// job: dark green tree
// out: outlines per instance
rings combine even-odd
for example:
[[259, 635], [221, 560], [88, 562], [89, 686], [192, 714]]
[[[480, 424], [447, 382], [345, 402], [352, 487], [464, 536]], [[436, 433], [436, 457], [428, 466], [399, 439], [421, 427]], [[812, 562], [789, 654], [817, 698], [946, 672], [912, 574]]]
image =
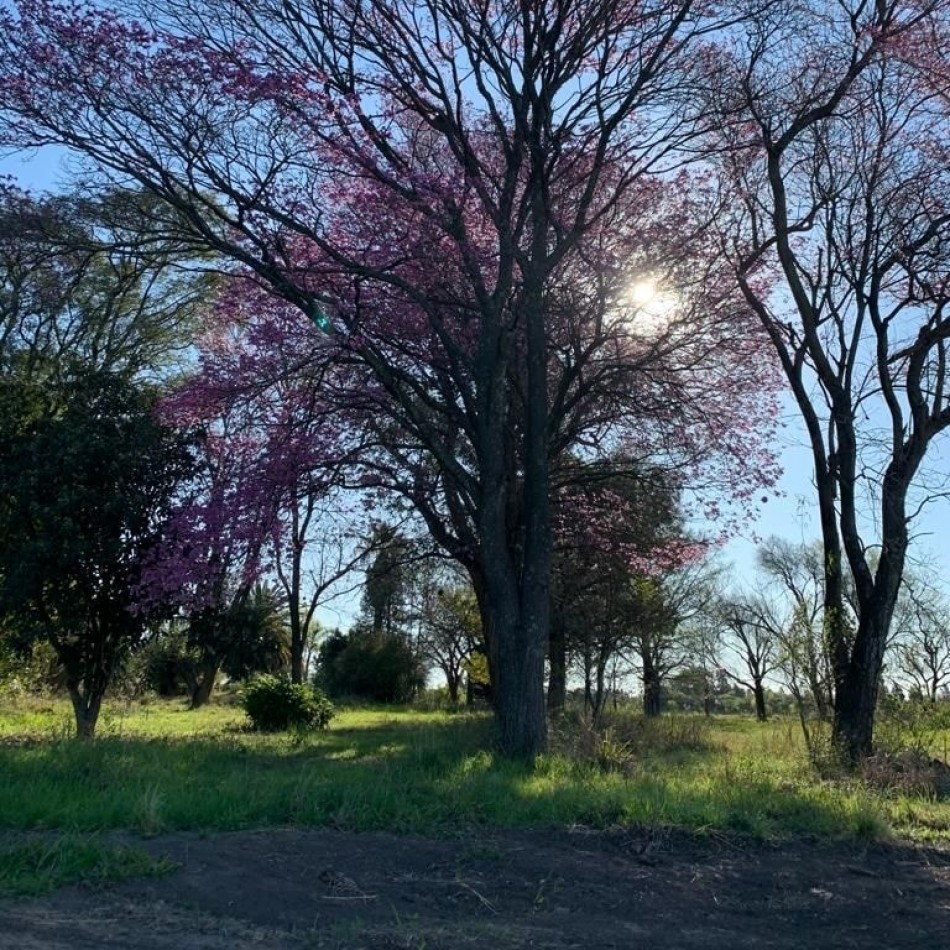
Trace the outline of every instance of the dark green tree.
[[93, 737], [104, 693], [121, 662], [142, 637], [150, 618], [137, 609], [136, 588], [143, 559], [161, 539], [163, 525], [176, 490], [191, 471], [191, 455], [184, 439], [159, 423], [153, 414], [154, 393], [144, 385], [108, 372], [86, 371], [64, 376], [54, 388], [9, 375], [0, 381], [0, 498], [0, 611], [17, 647], [24, 652], [36, 641], [49, 642], [62, 666], [80, 737]]
[[373, 629], [392, 635], [396, 633], [402, 625], [407, 613], [406, 604], [410, 587], [409, 564], [411, 553], [409, 542], [392, 526], [385, 524], [373, 524], [372, 537], [368, 545], [371, 559], [366, 569], [363, 600], [363, 611], [368, 617]]
[[316, 683], [332, 697], [354, 697], [381, 703], [403, 703], [411, 701], [425, 685], [425, 672], [421, 659], [406, 640], [364, 624], [358, 624], [346, 635], [337, 631], [324, 642], [318, 655]]

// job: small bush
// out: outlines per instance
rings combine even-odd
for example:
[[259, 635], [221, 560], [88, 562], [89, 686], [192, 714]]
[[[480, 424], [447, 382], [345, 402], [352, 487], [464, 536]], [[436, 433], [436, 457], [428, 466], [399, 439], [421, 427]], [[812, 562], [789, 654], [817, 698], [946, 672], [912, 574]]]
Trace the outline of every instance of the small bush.
[[265, 732], [277, 732], [292, 729], [326, 729], [334, 713], [333, 706], [321, 691], [308, 684], [294, 684], [285, 678], [267, 674], [256, 677], [244, 687], [242, 704], [253, 729]]
[[950, 769], [939, 760], [912, 750], [906, 750], [896, 754], [880, 752], [866, 759], [861, 765], [861, 775], [867, 785], [886, 791], [891, 791], [910, 796], [922, 796], [927, 798], [946, 797], [950, 792]]

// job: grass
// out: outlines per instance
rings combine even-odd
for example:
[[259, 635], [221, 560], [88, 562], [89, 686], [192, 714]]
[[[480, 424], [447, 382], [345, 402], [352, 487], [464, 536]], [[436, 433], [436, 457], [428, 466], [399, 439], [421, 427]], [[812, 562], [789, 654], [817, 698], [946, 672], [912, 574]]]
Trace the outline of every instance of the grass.
[[153, 858], [141, 849], [104, 843], [94, 836], [82, 836], [72, 834], [46, 839], [27, 840], [0, 848], [0, 895], [35, 895], [48, 893], [65, 884], [78, 882], [97, 884], [119, 881], [134, 877], [155, 876], [169, 872], [173, 866], [167, 859]]
[[342, 710], [327, 732], [305, 737], [257, 735], [241, 731], [241, 710], [219, 704], [193, 714], [174, 702], [108, 708], [95, 743], [78, 743], [67, 738], [68, 707], [58, 702], [19, 701], [0, 708], [0, 830], [17, 831], [40, 828], [73, 835], [128, 828], [147, 834], [176, 830], [219, 830], [286, 825], [330, 825], [347, 829], [449, 834], [475, 826], [522, 827], [580, 824], [601, 827], [617, 824], [673, 825], [702, 832], [742, 832], [765, 839], [804, 834], [829, 838], [878, 838], [893, 832], [915, 838], [950, 841], [950, 802], [922, 795], [870, 788], [857, 781], [821, 781], [808, 766], [795, 723], [779, 721], [763, 725], [747, 719], [670, 717], [648, 725], [619, 723], [609, 742], [578, 749], [576, 737], [554, 741], [553, 751], [530, 766], [494, 757], [488, 717], [394, 710]]

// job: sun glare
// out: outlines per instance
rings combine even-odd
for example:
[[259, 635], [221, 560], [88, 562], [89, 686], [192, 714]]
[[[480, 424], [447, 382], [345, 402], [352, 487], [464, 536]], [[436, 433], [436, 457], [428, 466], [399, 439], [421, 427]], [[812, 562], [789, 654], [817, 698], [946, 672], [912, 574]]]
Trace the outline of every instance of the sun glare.
[[629, 311], [629, 319], [636, 328], [646, 333], [656, 333], [664, 329], [668, 323], [677, 304], [675, 295], [663, 291], [653, 278], [642, 278], [629, 282], [621, 298], [622, 305]]
[[654, 303], [659, 295], [655, 280], [640, 280], [634, 282], [630, 285], [626, 296], [631, 304], [640, 307], [647, 307]]

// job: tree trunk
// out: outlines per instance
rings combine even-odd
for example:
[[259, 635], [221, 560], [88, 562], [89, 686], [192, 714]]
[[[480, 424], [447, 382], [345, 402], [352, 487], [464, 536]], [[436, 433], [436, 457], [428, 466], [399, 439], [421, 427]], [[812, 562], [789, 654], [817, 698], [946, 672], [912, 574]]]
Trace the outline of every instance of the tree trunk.
[[864, 548], [852, 518], [844, 525], [842, 535], [854, 579], [858, 604], [858, 626], [846, 665], [835, 670], [836, 689], [833, 740], [840, 756], [849, 764], [855, 765], [873, 753], [874, 720], [888, 634], [903, 574], [908, 541], [906, 507], [907, 486], [919, 460], [912, 456], [908, 458], [896, 458], [889, 464], [882, 486], [882, 547], [873, 580], [865, 559]]
[[754, 686], [753, 691], [755, 707], [757, 721], [764, 722], [768, 720], [764, 687], [761, 679], [754, 679]]
[[593, 714], [593, 719], [595, 723], [599, 723], [603, 714], [606, 703], [606, 691], [605, 687], [606, 677], [606, 659], [602, 650], [597, 659], [595, 674], [595, 690]]
[[657, 717], [661, 711], [661, 690], [662, 686], [661, 679], [648, 653], [644, 651], [641, 655], [643, 691], [643, 714], [648, 717]]
[[503, 755], [515, 758], [531, 758], [543, 751], [546, 743], [546, 725], [544, 683], [544, 661], [547, 634], [541, 637], [538, 625], [522, 622], [516, 610], [504, 609], [514, 606], [503, 602], [493, 602], [491, 607], [493, 635], [498, 639], [498, 661], [492, 685], [500, 747]]
[[190, 709], [195, 710], [207, 704], [211, 697], [220, 665], [219, 661], [215, 658], [204, 658], [201, 663], [191, 683], [190, 696]]
[[459, 699], [459, 694], [461, 679], [461, 674], [450, 669], [443, 669], [446, 680], [450, 703], [457, 706]]
[[522, 454], [523, 474], [519, 477], [510, 457], [509, 422], [509, 388], [504, 365], [486, 386], [479, 441], [480, 488], [477, 520], [479, 573], [483, 582], [482, 606], [500, 751], [504, 756], [531, 759], [546, 749], [546, 737], [544, 663], [549, 641], [552, 544], [549, 487], [545, 333], [540, 280], [526, 281], [524, 312], [528, 339], [528, 381]]
[[304, 640], [300, 615], [299, 602], [291, 602], [290, 609], [291, 647], [291, 666], [290, 670], [292, 683], [299, 684], [305, 682]]
[[105, 689], [83, 692], [77, 684], [71, 683], [67, 687], [73, 708], [76, 727], [76, 738], [83, 740], [90, 740], [94, 737]]
[[882, 618], [868, 611], [859, 628], [847, 673], [839, 684], [835, 699], [833, 739], [836, 748], [845, 762], [854, 765], [873, 753], [873, 729], [888, 623], [882, 623]]
[[566, 654], [566, 640], [564, 626], [560, 617], [552, 617], [549, 644], [548, 658], [549, 672], [547, 699], [547, 709], [549, 714], [555, 716], [563, 712], [566, 702], [567, 659]]

